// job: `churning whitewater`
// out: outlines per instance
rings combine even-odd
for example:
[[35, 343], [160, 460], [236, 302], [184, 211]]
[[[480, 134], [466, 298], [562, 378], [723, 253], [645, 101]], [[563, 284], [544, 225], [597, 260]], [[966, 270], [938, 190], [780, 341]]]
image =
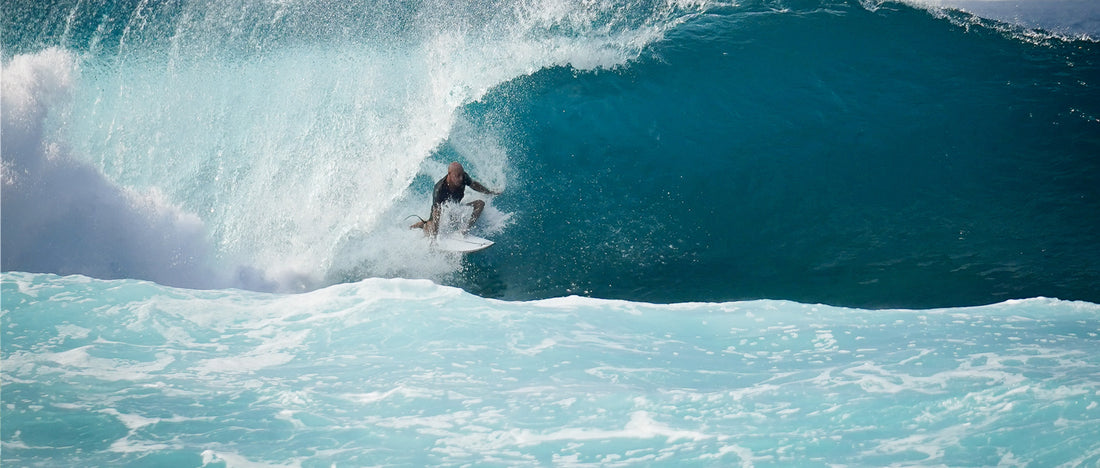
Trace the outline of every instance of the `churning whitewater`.
[[422, 280], [376, 279], [295, 295], [173, 289], [148, 283], [5, 272], [3, 284], [4, 465], [280, 466], [589, 465], [766, 466], [770, 465], [1087, 466], [1100, 462], [1100, 363], [1096, 351], [1100, 305], [1035, 298], [975, 308], [924, 310], [860, 310], [772, 301], [662, 305], [571, 297], [519, 303], [490, 300]]
[[[0, 464], [7, 466], [361, 466], [489, 465], [638, 466], [1091, 466], [1100, 463], [1100, 222], [1100, 45], [1100, 12], [1089, 2], [674, 1], [547, 0], [450, 2], [206, 0], [168, 2], [16, 0], [0, 6], [2, 158], [0, 210]], [[476, 255], [442, 254], [408, 224], [429, 214], [432, 188], [454, 160], [500, 196], [465, 192], [487, 204], [472, 232], [496, 243]]]

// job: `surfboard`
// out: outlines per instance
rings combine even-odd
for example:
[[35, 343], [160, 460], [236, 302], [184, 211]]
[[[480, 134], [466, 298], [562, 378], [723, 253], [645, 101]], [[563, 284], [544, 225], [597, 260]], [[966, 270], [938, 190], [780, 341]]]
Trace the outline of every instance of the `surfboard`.
[[464, 253], [470, 253], [480, 251], [492, 246], [494, 242], [480, 237], [467, 234], [456, 233], [439, 234], [433, 245], [435, 249], [453, 252]]

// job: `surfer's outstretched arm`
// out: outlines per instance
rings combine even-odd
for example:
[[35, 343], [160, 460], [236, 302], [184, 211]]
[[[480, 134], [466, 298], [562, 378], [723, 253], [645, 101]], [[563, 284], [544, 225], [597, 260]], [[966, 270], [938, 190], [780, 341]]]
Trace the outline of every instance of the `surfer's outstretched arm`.
[[476, 181], [470, 180], [469, 186], [476, 191], [486, 194], [491, 195], [498, 195], [502, 192], [496, 192], [489, 189], [480, 183]]

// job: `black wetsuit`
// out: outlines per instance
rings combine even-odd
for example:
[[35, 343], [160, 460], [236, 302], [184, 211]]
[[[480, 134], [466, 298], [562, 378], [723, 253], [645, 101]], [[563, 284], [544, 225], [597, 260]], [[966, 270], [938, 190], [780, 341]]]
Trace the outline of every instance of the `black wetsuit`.
[[464, 196], [465, 187], [472, 184], [472, 180], [468, 174], [464, 173], [462, 182], [457, 189], [451, 189], [448, 185], [446, 176], [441, 179], [435, 186], [433, 193], [433, 208], [432, 213], [434, 216], [435, 206], [448, 202], [459, 203]]
[[[480, 183], [473, 180], [464, 170], [460, 182], [457, 187], [452, 188], [447, 185], [448, 177], [446, 176], [437, 182], [433, 190], [431, 214], [428, 220], [424, 220], [411, 226], [411, 228], [423, 228], [428, 235], [435, 236], [437, 232], [442, 212], [442, 204], [447, 203], [460, 203], [464, 196], [466, 186], [470, 187], [476, 191], [490, 195], [499, 194], [487, 188]], [[466, 206], [473, 207], [473, 211], [465, 225], [464, 233], [477, 220], [485, 206], [485, 202], [481, 200], [475, 200]]]

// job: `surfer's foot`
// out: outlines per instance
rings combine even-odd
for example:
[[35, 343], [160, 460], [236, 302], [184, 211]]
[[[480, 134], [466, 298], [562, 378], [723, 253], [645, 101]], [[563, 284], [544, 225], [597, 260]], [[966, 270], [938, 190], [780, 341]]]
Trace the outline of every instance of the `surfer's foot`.
[[426, 223], [426, 221], [420, 221], [416, 223], [415, 223], [408, 228], [410, 229], [423, 229]]

